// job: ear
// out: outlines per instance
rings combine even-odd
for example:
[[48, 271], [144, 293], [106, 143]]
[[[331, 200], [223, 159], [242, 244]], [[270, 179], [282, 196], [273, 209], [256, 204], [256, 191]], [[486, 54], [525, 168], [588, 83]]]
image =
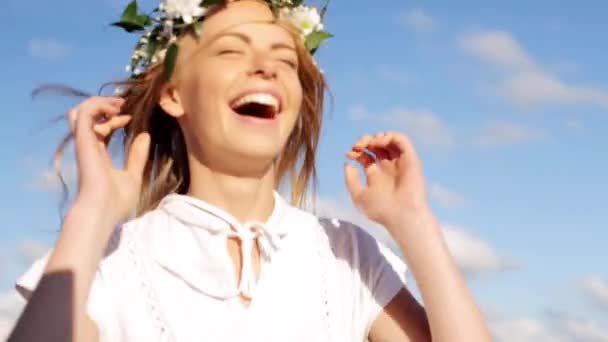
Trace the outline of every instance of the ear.
[[168, 114], [173, 117], [177, 118], [183, 116], [185, 112], [179, 93], [175, 86], [172, 83], [168, 83], [162, 87], [159, 102], [160, 107]]

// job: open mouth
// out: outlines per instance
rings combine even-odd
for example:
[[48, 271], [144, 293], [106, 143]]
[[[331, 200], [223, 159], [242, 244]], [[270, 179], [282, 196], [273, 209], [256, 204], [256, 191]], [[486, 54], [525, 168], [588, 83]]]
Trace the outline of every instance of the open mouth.
[[274, 119], [280, 110], [279, 102], [277, 98], [272, 95], [263, 93], [251, 94], [243, 96], [234, 101], [231, 106], [233, 111], [240, 115], [264, 119]]

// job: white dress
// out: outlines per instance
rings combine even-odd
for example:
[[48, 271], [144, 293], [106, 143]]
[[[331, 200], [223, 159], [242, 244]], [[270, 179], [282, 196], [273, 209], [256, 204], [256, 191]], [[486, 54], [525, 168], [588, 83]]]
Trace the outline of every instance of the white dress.
[[[170, 341], [179, 342], [202, 341], [320, 341], [365, 341], [371, 324], [384, 307], [405, 284], [406, 265], [387, 248], [361, 229], [347, 222], [325, 220], [290, 205], [276, 193], [273, 214], [265, 224], [253, 222], [241, 225], [227, 213], [205, 202], [183, 195], [172, 194], [166, 197], [156, 209], [116, 229], [108, 245], [107, 252], [98, 269], [88, 301], [88, 312], [99, 328], [102, 341]], [[254, 279], [251, 263], [244, 259], [241, 271], [241, 283], [237, 283], [233, 265], [227, 252], [226, 241], [231, 236], [241, 239], [242, 255], [248, 255], [253, 243], [257, 243], [262, 253], [261, 271], [257, 283]], [[35, 263], [16, 283], [20, 292], [33, 291], [44, 269], [47, 256]], [[241, 304], [240, 295], [252, 297], [248, 307]]]

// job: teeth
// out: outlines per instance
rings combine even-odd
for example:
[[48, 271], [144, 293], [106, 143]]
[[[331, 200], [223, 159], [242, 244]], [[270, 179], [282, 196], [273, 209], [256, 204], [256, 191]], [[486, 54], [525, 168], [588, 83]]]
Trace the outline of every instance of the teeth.
[[277, 98], [273, 96], [266, 93], [255, 93], [244, 96], [240, 98], [234, 103], [234, 107], [237, 108], [246, 104], [255, 103], [273, 107], [273, 109], [278, 113], [279, 106], [279, 102]]

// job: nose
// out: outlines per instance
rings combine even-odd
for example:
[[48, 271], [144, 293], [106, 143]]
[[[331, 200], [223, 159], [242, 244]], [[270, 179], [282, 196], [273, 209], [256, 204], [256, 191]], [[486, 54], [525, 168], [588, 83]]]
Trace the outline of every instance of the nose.
[[259, 55], [254, 57], [251, 70], [249, 75], [260, 77], [264, 79], [273, 79], [277, 77], [276, 67], [269, 58], [263, 55]]

